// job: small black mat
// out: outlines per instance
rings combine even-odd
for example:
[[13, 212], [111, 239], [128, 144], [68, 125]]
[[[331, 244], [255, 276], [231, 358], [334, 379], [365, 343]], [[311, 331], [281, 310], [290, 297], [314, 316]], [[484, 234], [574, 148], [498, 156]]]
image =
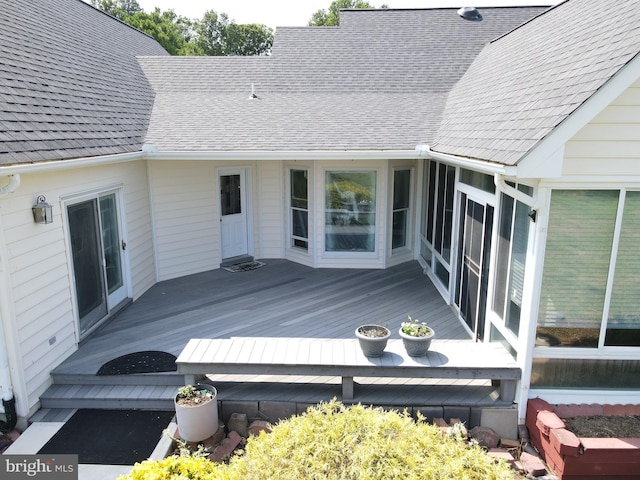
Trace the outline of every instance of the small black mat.
[[162, 372], [177, 371], [176, 356], [165, 352], [157, 351], [145, 351], [141, 352], [137, 352], [125, 355], [112, 360], [102, 365], [96, 375], [120, 375]]
[[45, 445], [40, 449], [39, 454], [78, 454], [80, 464], [121, 465], [131, 465], [149, 458], [174, 415], [173, 411], [113, 410], [79, 409]]

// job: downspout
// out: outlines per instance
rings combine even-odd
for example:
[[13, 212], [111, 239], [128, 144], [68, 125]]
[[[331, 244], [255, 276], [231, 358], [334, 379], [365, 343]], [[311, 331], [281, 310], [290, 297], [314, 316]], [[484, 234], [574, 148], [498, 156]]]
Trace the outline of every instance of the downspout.
[[9, 176], [9, 181], [6, 186], [0, 187], [0, 199], [15, 191], [19, 187], [20, 183], [20, 174], [14, 174]]
[[494, 183], [498, 191], [505, 194], [526, 205], [530, 207], [534, 207], [534, 199], [528, 195], [521, 191], [507, 184], [503, 175], [499, 173], [494, 173]]
[[[3, 318], [6, 318], [6, 310], [0, 301], [0, 391], [2, 394], [2, 404], [4, 409], [5, 421], [0, 421], [0, 432], [6, 433], [14, 429], [17, 422], [17, 414], [10, 373], [8, 357], [6, 349], [6, 339], [4, 331]], [[0, 199], [14, 192], [20, 186], [20, 174], [11, 175], [8, 184], [0, 188]], [[2, 268], [2, 258], [0, 258], [0, 275]]]

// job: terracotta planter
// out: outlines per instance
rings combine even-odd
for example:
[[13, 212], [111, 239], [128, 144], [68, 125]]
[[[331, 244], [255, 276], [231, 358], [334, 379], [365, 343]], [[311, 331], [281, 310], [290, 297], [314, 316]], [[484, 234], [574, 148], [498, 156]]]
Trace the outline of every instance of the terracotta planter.
[[406, 351], [409, 356], [422, 356], [426, 355], [430, 347], [431, 342], [435, 335], [435, 332], [431, 329], [431, 336], [418, 337], [412, 336], [405, 334], [400, 328], [399, 333]]
[[[356, 329], [355, 333], [364, 355], [368, 357], [378, 357], [383, 354], [390, 336], [390, 331], [385, 327], [378, 325], [362, 325]], [[376, 337], [376, 332], [381, 332], [377, 335]]]
[[218, 417], [217, 394], [215, 387], [205, 384], [199, 384], [195, 387], [200, 390], [209, 390], [213, 395], [211, 400], [194, 406], [185, 406], [177, 404], [177, 392], [174, 398], [174, 403], [178, 427], [180, 438], [188, 442], [199, 442], [213, 436], [218, 430]]

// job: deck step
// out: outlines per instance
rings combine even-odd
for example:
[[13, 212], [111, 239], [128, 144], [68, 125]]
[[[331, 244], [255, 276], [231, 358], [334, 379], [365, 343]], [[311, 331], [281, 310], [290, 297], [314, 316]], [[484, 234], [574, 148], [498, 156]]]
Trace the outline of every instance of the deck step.
[[96, 385], [100, 384], [105, 385], [171, 385], [180, 386], [184, 384], [184, 376], [174, 372], [137, 374], [121, 375], [99, 376], [91, 374], [73, 373], [60, 373], [55, 371], [51, 373], [55, 385]]
[[173, 399], [177, 389], [176, 385], [121, 385], [99, 384], [54, 384], [40, 396], [42, 409], [73, 409], [82, 408], [115, 409], [174, 410]]
[[42, 422], [66, 422], [76, 411], [76, 409], [69, 408], [57, 409], [46, 408], [42, 408], [36, 412], [33, 416], [29, 418], [29, 423]]

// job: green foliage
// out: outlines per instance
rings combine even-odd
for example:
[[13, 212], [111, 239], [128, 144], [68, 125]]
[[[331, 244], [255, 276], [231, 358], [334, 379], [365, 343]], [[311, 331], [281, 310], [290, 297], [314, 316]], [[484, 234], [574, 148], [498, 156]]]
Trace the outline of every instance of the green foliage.
[[415, 321], [411, 316], [408, 316], [408, 322], [402, 322], [401, 327], [402, 332], [410, 336], [417, 337], [426, 337], [432, 334], [432, 330], [427, 325], [425, 322], [420, 322], [416, 319]]
[[306, 413], [281, 422], [273, 428], [271, 433], [249, 438], [243, 455], [233, 457], [228, 465], [205, 465], [198, 459], [172, 457], [161, 462], [145, 462], [136, 465], [130, 474], [120, 480], [170, 479], [169, 471], [181, 478], [203, 478], [237, 480], [298, 479], [410, 480], [439, 479], [492, 480], [513, 478], [513, 472], [505, 463], [488, 457], [480, 447], [462, 442], [457, 435], [443, 436], [439, 428], [428, 424], [421, 418], [416, 421], [406, 414], [358, 405], [347, 407], [334, 400], [308, 409]]
[[212, 392], [204, 388], [202, 389], [198, 389], [192, 385], [186, 385], [178, 388], [177, 399], [190, 399], [194, 398], [198, 396], [209, 397], [213, 396]]
[[208, 55], [212, 56], [233, 55], [261, 55], [269, 53], [274, 39], [273, 30], [264, 25], [258, 24], [240, 25], [230, 21], [226, 13], [218, 13], [212, 10], [206, 12], [201, 20], [193, 20], [177, 15], [173, 10], [161, 11], [158, 7], [149, 13], [145, 12], [135, 0], [91, 0], [93, 5], [118, 19], [151, 36], [171, 55]]
[[[339, 13], [340, 9], [362, 9], [377, 8], [365, 0], [334, 0], [330, 5], [328, 9], [320, 9], [313, 14], [308, 24], [310, 26], [339, 26]], [[389, 8], [384, 3], [380, 8]]]

